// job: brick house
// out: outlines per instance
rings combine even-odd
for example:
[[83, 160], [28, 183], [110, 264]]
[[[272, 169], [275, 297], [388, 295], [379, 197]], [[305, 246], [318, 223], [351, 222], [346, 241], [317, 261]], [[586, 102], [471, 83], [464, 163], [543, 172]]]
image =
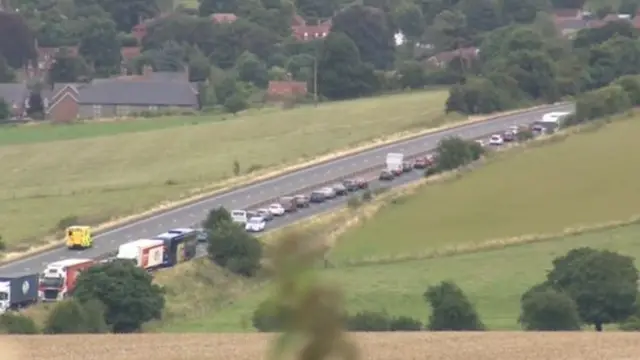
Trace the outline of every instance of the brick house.
[[269, 81], [267, 90], [266, 101], [280, 101], [288, 99], [297, 98], [303, 97], [307, 95], [308, 91], [308, 87], [306, 82], [294, 81]]
[[99, 79], [87, 84], [57, 84], [49, 98], [46, 114], [49, 119], [59, 122], [67, 122], [76, 119], [106, 118], [123, 117], [146, 111], [158, 111], [169, 109], [176, 109], [195, 110], [199, 109], [199, 103], [197, 87], [193, 84], [188, 82], [188, 73], [148, 73], [138, 76], [125, 76], [112, 79]]
[[311, 25], [307, 24], [305, 20], [300, 15], [295, 14], [292, 19], [292, 24], [291, 26], [292, 34], [297, 40], [302, 41], [309, 41], [326, 37], [329, 33], [331, 29], [332, 25], [332, 20], [330, 19], [320, 22], [315, 25]]
[[231, 23], [235, 22], [238, 18], [235, 14], [231, 13], [215, 13], [210, 16], [211, 20], [215, 23]]
[[451, 51], [442, 52], [428, 58], [426, 61], [427, 64], [434, 67], [443, 68], [447, 66], [453, 59], [460, 58], [465, 62], [469, 63], [476, 59], [479, 53], [479, 49], [475, 47], [465, 47], [467, 48], [462, 48]]

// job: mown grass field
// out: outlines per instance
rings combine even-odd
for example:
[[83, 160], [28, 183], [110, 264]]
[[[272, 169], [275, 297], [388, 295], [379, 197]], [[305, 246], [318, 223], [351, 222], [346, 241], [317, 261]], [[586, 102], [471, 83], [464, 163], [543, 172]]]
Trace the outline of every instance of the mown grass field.
[[[368, 333], [354, 334], [352, 340], [359, 350], [358, 360], [465, 360], [471, 358], [477, 360], [507, 360], [574, 359], [589, 360], [612, 359], [636, 359], [640, 346], [636, 335], [627, 333], [493, 333]], [[272, 335], [252, 334], [235, 334], [201, 335], [187, 334], [155, 335], [97, 335], [23, 336], [5, 336], [0, 339], [0, 348], [4, 360], [38, 360], [42, 359], [57, 360], [206, 360], [253, 360], [268, 359], [269, 344], [273, 341]]]
[[640, 115], [633, 118], [626, 118], [597, 130], [573, 135], [555, 143], [502, 153], [493, 161], [455, 180], [424, 187], [413, 196], [405, 198], [382, 209], [373, 219], [345, 234], [332, 253], [332, 260], [339, 262], [417, 253], [481, 242], [491, 239], [506, 238], [532, 234], [558, 233], [566, 229], [597, 223], [627, 219], [640, 213], [640, 167], [634, 165], [640, 162], [640, 143], [637, 139], [640, 129]]
[[175, 199], [199, 191], [216, 189], [216, 184], [233, 176], [234, 161], [239, 161], [241, 174], [256, 174], [278, 165], [289, 164], [400, 132], [439, 126], [454, 119], [443, 116], [442, 109], [447, 95], [446, 91], [430, 91], [299, 108], [285, 111], [268, 110], [263, 112], [252, 112], [222, 121], [217, 117], [207, 121], [202, 115], [196, 118], [144, 120], [139, 123], [123, 122], [73, 125], [56, 127], [37, 126], [8, 129], [0, 138], [0, 185], [0, 200], [3, 210], [0, 225], [3, 238], [11, 246], [33, 243], [57, 226], [61, 219], [74, 216], [84, 223], [97, 223], [113, 217], [135, 213], [169, 199]]

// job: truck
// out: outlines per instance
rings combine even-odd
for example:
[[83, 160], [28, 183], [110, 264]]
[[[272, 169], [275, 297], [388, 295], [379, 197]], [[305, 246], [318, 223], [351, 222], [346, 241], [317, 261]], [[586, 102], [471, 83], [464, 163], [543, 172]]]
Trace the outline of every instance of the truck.
[[172, 229], [165, 233], [160, 234], [154, 237], [154, 239], [164, 241], [163, 267], [171, 267], [183, 262], [190, 260], [195, 257], [198, 240], [198, 231], [190, 228], [175, 228], [177, 229]]
[[149, 271], [154, 270], [163, 266], [165, 247], [163, 240], [155, 239], [139, 239], [120, 245], [115, 259], [132, 260], [136, 266]]
[[386, 159], [386, 169], [390, 172], [397, 176], [403, 173], [403, 169], [404, 155], [401, 153], [388, 153]]
[[96, 264], [93, 259], [83, 258], [71, 258], [50, 263], [46, 266], [40, 277], [38, 285], [38, 295], [41, 301], [48, 302], [60, 301], [70, 296], [75, 288], [78, 275]]
[[24, 273], [0, 276], [0, 315], [10, 310], [16, 310], [30, 305], [38, 301], [38, 288], [39, 274], [37, 273]]

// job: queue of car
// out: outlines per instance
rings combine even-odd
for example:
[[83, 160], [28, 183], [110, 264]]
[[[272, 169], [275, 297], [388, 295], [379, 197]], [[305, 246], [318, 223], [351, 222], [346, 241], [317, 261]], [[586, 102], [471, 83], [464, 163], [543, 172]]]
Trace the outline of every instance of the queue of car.
[[233, 222], [243, 225], [248, 232], [261, 232], [265, 230], [267, 223], [275, 218], [307, 208], [313, 203], [321, 203], [335, 198], [344, 196], [357, 191], [368, 188], [368, 181], [362, 178], [354, 178], [341, 181], [329, 186], [323, 187], [313, 191], [309, 194], [299, 194], [282, 197], [277, 201], [264, 207], [253, 210], [232, 210], [230, 214]]

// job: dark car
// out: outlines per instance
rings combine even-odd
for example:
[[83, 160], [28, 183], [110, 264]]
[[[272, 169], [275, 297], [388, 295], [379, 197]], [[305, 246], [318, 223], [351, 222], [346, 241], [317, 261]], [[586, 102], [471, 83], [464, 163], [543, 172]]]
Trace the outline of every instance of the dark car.
[[394, 179], [395, 177], [394, 173], [388, 170], [384, 170], [380, 173], [379, 178], [379, 180], [384, 181], [390, 181]]
[[402, 167], [403, 172], [409, 172], [413, 170], [413, 164], [411, 162], [405, 161], [407, 162], [403, 162]]
[[259, 217], [260, 215], [257, 210], [247, 210], [246, 213], [247, 220], [248, 219], [255, 217]]
[[296, 211], [298, 207], [295, 198], [291, 196], [288, 196], [280, 198], [279, 202], [285, 210], [285, 212], [292, 212]]
[[421, 157], [419, 158], [418, 158], [414, 161], [413, 166], [416, 169], [426, 169], [429, 165], [428, 166], [428, 161], [426, 158], [422, 157]]
[[512, 142], [516, 140], [516, 136], [514, 132], [510, 131], [508, 131], [503, 134], [503, 141], [508, 142]]
[[297, 194], [299, 195], [295, 195], [294, 198], [296, 203], [299, 208], [304, 208], [309, 207], [310, 204], [310, 200], [309, 196], [301, 194]]
[[342, 183], [346, 188], [347, 190], [351, 192], [356, 191], [360, 188], [357, 181], [354, 179], [345, 179]]
[[359, 189], [367, 189], [369, 188], [369, 184], [367, 180], [363, 178], [359, 178], [355, 179], [355, 181], [357, 184]]
[[325, 201], [326, 199], [326, 195], [321, 191], [313, 191], [310, 195], [310, 202], [316, 203], [320, 203]]
[[199, 243], [200, 242], [207, 242], [209, 237], [207, 230], [200, 228], [195, 230], [197, 231], [196, 238]]
[[331, 186], [331, 188], [335, 191], [336, 195], [340, 196], [345, 195], [348, 193], [348, 189], [342, 183], [338, 183]]

